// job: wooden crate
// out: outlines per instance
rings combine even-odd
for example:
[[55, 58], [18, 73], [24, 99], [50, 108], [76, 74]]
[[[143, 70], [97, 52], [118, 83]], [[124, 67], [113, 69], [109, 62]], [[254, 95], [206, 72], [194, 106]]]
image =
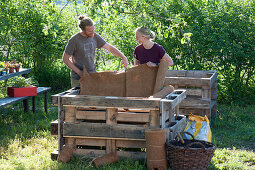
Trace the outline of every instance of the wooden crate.
[[196, 115], [200, 115], [202, 116], [207, 115], [208, 119], [209, 118], [216, 116], [217, 98], [217, 71], [212, 70], [208, 71], [190, 70], [191, 71], [185, 70], [168, 70], [165, 81], [165, 85], [171, 85], [175, 87], [175, 89], [185, 89], [187, 92], [187, 96], [184, 100], [180, 105], [180, 114], [188, 115], [188, 114], [192, 113]]
[[[62, 149], [63, 145], [68, 145], [74, 148], [74, 155], [81, 155], [87, 157], [94, 157], [101, 156], [114, 150], [117, 150], [118, 156], [137, 160], [138, 159], [145, 159], [146, 154], [145, 150], [145, 130], [149, 128], [166, 128], [168, 133], [167, 135], [168, 140], [172, 139], [176, 136], [176, 132], [181, 131], [186, 127], [186, 117], [184, 116], [178, 115], [178, 107], [181, 102], [186, 96], [186, 90], [177, 90], [168, 95], [167, 99], [153, 98], [129, 97], [94, 96], [78, 95], [75, 94], [74, 90], [70, 90], [65, 92], [52, 96], [52, 104], [58, 105], [59, 115], [58, 114], [59, 120], [51, 123], [51, 129], [52, 135], [58, 135], [59, 143], [58, 151]], [[52, 152], [52, 159], [56, 159], [59, 151]]]

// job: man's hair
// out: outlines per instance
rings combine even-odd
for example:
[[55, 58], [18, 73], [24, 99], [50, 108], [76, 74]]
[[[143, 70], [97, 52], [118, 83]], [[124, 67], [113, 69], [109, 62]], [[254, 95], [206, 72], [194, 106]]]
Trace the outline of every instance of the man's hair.
[[83, 15], [79, 16], [78, 20], [79, 19], [78, 23], [81, 30], [85, 30], [86, 26], [93, 26], [94, 24], [93, 20], [90, 18]]
[[149, 39], [154, 39], [155, 37], [155, 33], [147, 28], [148, 27], [139, 27], [134, 31], [140, 33], [141, 35]]

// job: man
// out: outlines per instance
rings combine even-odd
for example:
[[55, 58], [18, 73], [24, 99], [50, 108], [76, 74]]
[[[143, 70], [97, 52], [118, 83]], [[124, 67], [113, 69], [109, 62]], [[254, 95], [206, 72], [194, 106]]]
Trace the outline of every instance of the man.
[[[95, 28], [94, 23], [89, 17], [82, 16], [79, 17], [79, 26], [81, 30], [81, 31], [70, 38], [63, 55], [63, 61], [71, 70], [71, 85], [72, 87], [76, 87], [80, 86], [79, 81], [80, 77], [82, 77], [83, 71], [83, 67], [84, 65], [88, 73], [95, 72], [96, 72], [96, 67], [94, 61], [96, 48], [103, 48], [110, 52], [114, 55], [121, 58], [122, 60], [121, 64], [126, 68], [127, 68], [128, 62], [127, 57], [116, 48], [109, 44], [96, 33], [95, 32]], [[69, 59], [72, 58], [72, 61]]]

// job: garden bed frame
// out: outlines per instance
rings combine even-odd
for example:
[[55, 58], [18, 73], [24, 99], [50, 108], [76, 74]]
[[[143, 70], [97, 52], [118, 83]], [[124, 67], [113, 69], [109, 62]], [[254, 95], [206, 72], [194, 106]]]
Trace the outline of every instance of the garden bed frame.
[[180, 105], [180, 114], [187, 115], [192, 114], [204, 116], [205, 114], [209, 118], [216, 116], [217, 114], [216, 110], [217, 106], [217, 71], [213, 70], [206, 71], [198, 70], [168, 70], [165, 80], [165, 85], [172, 85], [176, 89], [185, 89], [187, 92], [187, 96], [184, 100]]
[[116, 150], [119, 157], [122, 157], [134, 159], [145, 159], [146, 154], [145, 151], [145, 130], [151, 128], [158, 128], [167, 129], [167, 137], [169, 141], [176, 136], [176, 132], [181, 131], [186, 127], [186, 117], [179, 115], [179, 105], [186, 96], [186, 90], [176, 90], [169, 94], [166, 99], [156, 98], [128, 97], [97, 96], [79, 95], [79, 89], [74, 88], [62, 93], [58, 94], [52, 96], [52, 104], [58, 106], [58, 120], [51, 123], [51, 131], [52, 135], [58, 135], [58, 149], [51, 154], [53, 160], [55, 160], [64, 145], [72, 146], [74, 155], [81, 155], [87, 157], [98, 157]]

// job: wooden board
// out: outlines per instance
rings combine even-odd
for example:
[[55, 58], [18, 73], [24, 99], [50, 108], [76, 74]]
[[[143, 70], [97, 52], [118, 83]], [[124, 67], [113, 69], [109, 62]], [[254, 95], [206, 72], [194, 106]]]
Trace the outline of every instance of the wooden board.
[[[102, 139], [84, 138], [74, 138], [75, 140], [75, 145], [88, 146], [106, 146], [106, 139]], [[145, 141], [133, 140], [116, 140], [116, 147], [133, 148], [145, 148], [146, 146]], [[66, 143], [68, 144], [72, 144], [73, 140], [74, 139], [70, 137], [66, 137]]]
[[[106, 154], [105, 150], [88, 149], [76, 149], [73, 154], [78, 156], [82, 156], [86, 158], [93, 158], [101, 156], [105, 154]], [[122, 158], [126, 158], [134, 160], [144, 160], [146, 157], [146, 153], [144, 152], [139, 152], [123, 151], [117, 151], [117, 153], [118, 157]]]
[[115, 139], [126, 139], [141, 140], [145, 140], [145, 135], [144, 133], [145, 129], [143, 126], [133, 125], [117, 125], [119, 124], [114, 125], [110, 125], [103, 123], [87, 123], [82, 122], [77, 124], [78, 123], [74, 123], [64, 122], [63, 125], [63, 136], [66, 137], [90, 137], [94, 138]]
[[85, 102], [87, 107], [98, 107], [113, 108], [113, 107], [117, 108], [121, 107], [122, 108], [140, 108], [155, 109], [159, 109], [160, 101], [162, 99], [156, 98], [144, 98], [136, 97], [121, 97], [101, 96], [96, 96], [78, 95], [63, 95], [62, 98], [63, 105], [83, 106]]
[[[117, 117], [117, 122], [131, 122], [148, 123], [149, 121], [149, 113], [145, 113], [127, 112], [118, 112]], [[78, 111], [80, 110], [76, 111], [76, 118], [80, 120], [106, 120], [106, 118], [105, 111], [93, 111], [95, 110], [88, 111], [90, 110], [82, 111]]]

